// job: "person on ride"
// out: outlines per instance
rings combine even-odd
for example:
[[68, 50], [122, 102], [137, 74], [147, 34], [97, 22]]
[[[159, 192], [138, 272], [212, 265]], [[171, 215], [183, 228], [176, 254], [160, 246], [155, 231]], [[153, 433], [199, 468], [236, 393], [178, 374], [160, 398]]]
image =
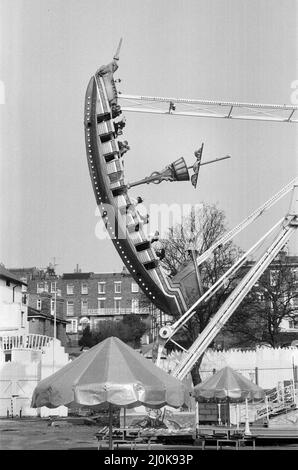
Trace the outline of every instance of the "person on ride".
[[130, 198], [131, 204], [130, 203], [127, 207], [127, 213], [130, 209], [132, 204], [135, 207], [137, 214], [140, 220], [143, 224], [148, 224], [149, 222], [149, 215], [147, 211], [146, 207], [143, 203], [143, 198], [139, 196], [137, 198], [133, 198], [133, 197]]

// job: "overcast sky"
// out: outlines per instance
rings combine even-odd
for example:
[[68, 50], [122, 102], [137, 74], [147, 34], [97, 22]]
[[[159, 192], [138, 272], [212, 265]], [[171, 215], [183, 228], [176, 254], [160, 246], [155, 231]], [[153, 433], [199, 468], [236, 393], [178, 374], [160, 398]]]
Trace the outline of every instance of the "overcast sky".
[[[282, 104], [291, 104], [292, 82], [298, 79], [297, 58], [297, 2], [293, 0], [147, 0], [1, 0], [1, 80], [5, 83], [6, 101], [1, 107], [1, 146], [0, 259], [8, 267], [46, 266], [56, 258], [58, 273], [73, 271], [78, 262], [83, 271], [110, 271], [121, 269], [122, 263], [111, 242], [97, 239], [94, 233], [98, 218], [86, 160], [83, 121], [84, 95], [90, 77], [99, 66], [111, 61], [121, 36], [123, 41], [117, 78], [122, 79], [119, 89], [125, 94]], [[297, 124], [225, 120], [126, 113], [127, 124], [123, 138], [128, 139], [131, 150], [125, 155], [125, 167], [128, 181], [146, 176], [182, 156], [193, 164], [193, 152], [204, 142], [204, 160], [231, 154], [232, 159], [202, 168], [196, 190], [187, 182], [150, 185], [138, 190], [145, 198], [145, 203], [215, 203], [226, 212], [228, 226], [232, 227], [296, 176], [298, 167], [297, 158]], [[285, 213], [289, 203], [288, 199], [277, 206], [263, 221], [241, 235], [237, 241], [244, 249]], [[297, 247], [297, 236], [291, 245], [292, 253]]]

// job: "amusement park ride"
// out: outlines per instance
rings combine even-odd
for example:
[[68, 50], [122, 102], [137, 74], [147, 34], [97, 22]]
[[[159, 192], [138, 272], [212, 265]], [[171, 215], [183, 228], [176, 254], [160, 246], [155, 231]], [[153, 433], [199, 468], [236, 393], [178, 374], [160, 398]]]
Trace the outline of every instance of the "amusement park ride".
[[[151, 302], [162, 311], [179, 319], [170, 326], [163, 326], [160, 330], [157, 363], [166, 341], [173, 341], [173, 337], [196, 312], [197, 307], [211, 297], [226, 281], [230, 276], [238, 271], [252, 253], [279, 228], [277, 235], [256, 262], [239, 283], [189, 349], [171, 374], [182, 380], [188, 374], [249, 291], [298, 227], [298, 178], [294, 179], [238, 225], [227, 233], [206, 251], [175, 276], [170, 277], [161, 266], [161, 256], [154, 249], [154, 243], [146, 234], [145, 227], [147, 220], [138, 210], [138, 202], [129, 196], [129, 189], [142, 184], [157, 183], [164, 181], [190, 181], [196, 187], [200, 166], [230, 157], [229, 156], [202, 163], [203, 143], [199, 150], [195, 152], [195, 163], [188, 167], [183, 157], [170, 164], [163, 170], [139, 181], [131, 183], [126, 182], [124, 171], [123, 156], [129, 149], [128, 142], [119, 140], [125, 125], [124, 119], [116, 120], [123, 112], [161, 113], [175, 115], [273, 121], [288, 123], [298, 123], [298, 107], [290, 105], [271, 105], [179, 99], [124, 95], [117, 92], [113, 75], [118, 68], [118, 64], [121, 40], [112, 62], [99, 68], [89, 81], [85, 99], [85, 116], [84, 121], [87, 159], [95, 197], [105, 226], [114, 245], [127, 269]], [[280, 220], [244, 254], [236, 262], [218, 281], [203, 293], [199, 287], [196, 268], [207, 260], [217, 248], [226, 243], [291, 191], [293, 192], [291, 206], [288, 213]], [[196, 285], [198, 299], [192, 304], [189, 286]], [[189, 169], [194, 172], [190, 177]]]

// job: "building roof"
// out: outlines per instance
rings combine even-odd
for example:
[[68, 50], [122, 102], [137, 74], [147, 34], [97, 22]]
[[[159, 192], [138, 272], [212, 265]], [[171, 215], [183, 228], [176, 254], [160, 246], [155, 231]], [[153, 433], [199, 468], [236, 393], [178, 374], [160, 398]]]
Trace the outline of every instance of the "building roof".
[[91, 272], [87, 273], [75, 272], [73, 273], [64, 273], [63, 275], [63, 279], [89, 279], [92, 275], [93, 273]]
[[1, 264], [0, 265], [0, 278], [12, 281], [20, 285], [27, 285], [27, 283], [23, 282], [19, 277], [12, 273], [8, 270]]
[[62, 279], [67, 280], [94, 279], [109, 278], [117, 276], [124, 276], [131, 277], [130, 273], [127, 271], [121, 270], [123, 271], [113, 272], [101, 272], [97, 273], [91, 272], [82, 272], [64, 273], [62, 277]]
[[[48, 319], [52, 321], [54, 321], [54, 317], [50, 313], [39, 310], [36, 309], [30, 306], [28, 306], [28, 320], [39, 317], [42, 318]], [[57, 315], [56, 318], [56, 322], [59, 323], [65, 323], [65, 324], [69, 323], [69, 320], [66, 320]]]

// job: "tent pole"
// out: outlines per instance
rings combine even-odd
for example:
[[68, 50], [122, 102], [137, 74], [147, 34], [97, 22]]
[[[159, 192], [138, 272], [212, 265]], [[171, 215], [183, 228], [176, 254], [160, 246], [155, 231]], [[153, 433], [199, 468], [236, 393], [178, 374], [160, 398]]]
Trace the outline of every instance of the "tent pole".
[[112, 422], [113, 418], [112, 411], [112, 406], [109, 402], [109, 450], [113, 450], [112, 431], [113, 433], [112, 426]]
[[239, 430], [240, 418], [239, 408], [239, 404], [237, 402], [236, 407], [236, 418], [237, 430]]
[[230, 427], [230, 398], [231, 397], [227, 396], [227, 407], [226, 411], [227, 415], [227, 426]]
[[126, 409], [124, 406], [123, 417], [123, 426], [125, 430], [126, 428]]
[[196, 439], [199, 435], [199, 403], [196, 399], [195, 406], [195, 415], [196, 421], [195, 425], [196, 431]]
[[221, 403], [218, 403], [218, 425], [220, 426], [222, 425], [221, 416]]
[[251, 435], [251, 433], [249, 425], [249, 419], [248, 404], [248, 400], [246, 397], [245, 401], [246, 411], [245, 426], [245, 430], [244, 434], [247, 435]]

